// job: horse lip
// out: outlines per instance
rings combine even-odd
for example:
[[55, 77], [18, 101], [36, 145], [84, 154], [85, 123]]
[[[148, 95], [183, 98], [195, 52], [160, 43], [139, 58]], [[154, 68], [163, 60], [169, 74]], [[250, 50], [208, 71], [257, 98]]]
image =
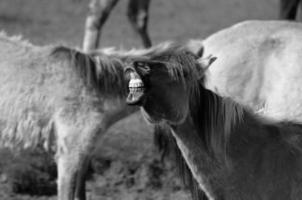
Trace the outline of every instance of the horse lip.
[[145, 87], [144, 83], [137, 73], [133, 72], [130, 72], [130, 80], [128, 85], [129, 91], [129, 93], [127, 97], [126, 102], [129, 105], [140, 105], [142, 104], [142, 100], [144, 96], [145, 92]]
[[145, 89], [143, 88], [129, 88], [129, 93], [127, 97], [126, 102], [129, 105], [142, 105], [142, 104], [144, 97], [145, 93]]

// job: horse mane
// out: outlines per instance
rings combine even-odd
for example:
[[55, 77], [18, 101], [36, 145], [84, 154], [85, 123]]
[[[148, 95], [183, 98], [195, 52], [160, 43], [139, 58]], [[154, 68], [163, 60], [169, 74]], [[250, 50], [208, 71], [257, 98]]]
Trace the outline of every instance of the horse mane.
[[210, 91], [204, 88], [202, 80], [199, 84], [197, 91], [192, 91], [190, 97], [190, 112], [193, 122], [198, 130], [199, 136], [206, 150], [210, 153], [218, 154], [222, 154], [222, 156], [225, 156], [227, 146], [233, 127], [241, 123], [245, 114], [249, 113], [249, 110], [238, 104], [229, 98], [221, 97]]
[[123, 61], [116, 56], [108, 56], [104, 55], [94, 56], [82, 53], [74, 49], [66, 48], [68, 47], [58, 46], [60, 47], [55, 47], [51, 54], [56, 58], [60, 57], [67, 60], [70, 64], [84, 81], [85, 85], [90, 88], [95, 89], [103, 95], [101, 96], [107, 96], [120, 97], [125, 96], [126, 92], [126, 84], [124, 78], [124, 65]]
[[205, 77], [203, 80], [199, 81], [199, 89], [193, 90], [190, 96], [190, 114], [195, 125], [200, 138], [206, 150], [214, 156], [223, 156], [224, 161], [228, 162], [227, 156], [228, 150], [228, 146], [230, 142], [230, 137], [236, 127], [245, 126], [244, 123], [248, 122], [258, 126], [262, 126], [262, 128], [268, 130], [266, 135], [262, 134], [261, 137], [279, 138], [296, 150], [302, 152], [300, 141], [302, 136], [302, 134], [296, 134], [302, 131], [302, 124], [294, 121], [279, 121], [269, 118], [263, 117], [255, 113], [249, 108], [238, 103], [228, 97], [222, 97], [215, 93], [205, 88], [204, 85]]

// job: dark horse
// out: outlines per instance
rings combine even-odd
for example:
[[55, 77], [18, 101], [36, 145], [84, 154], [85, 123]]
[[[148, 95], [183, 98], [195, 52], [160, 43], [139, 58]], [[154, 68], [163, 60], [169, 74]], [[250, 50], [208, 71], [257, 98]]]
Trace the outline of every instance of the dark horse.
[[189, 166], [190, 170], [202, 189], [207, 195], [209, 199], [242, 200], [240, 199], [251, 200], [257, 199], [295, 200], [302, 199], [302, 125], [288, 121], [275, 121], [258, 116], [245, 107], [228, 98], [220, 96], [204, 87], [206, 77], [204, 75], [207, 69], [216, 58], [211, 56], [198, 61], [198, 57], [182, 47], [173, 44], [156, 47], [148, 52], [126, 69], [126, 74], [129, 78], [129, 94], [127, 98], [128, 104], [140, 106], [142, 113], [150, 123], [167, 123], [170, 127], [184, 158]]
[[[86, 19], [85, 30], [85, 34], [83, 44], [83, 48], [85, 52], [99, 48], [99, 42], [100, 38], [101, 30], [113, 8], [114, 8], [118, 1], [119, 0], [91, 0], [89, 7], [89, 13]], [[128, 6], [128, 10], [127, 14], [133, 28], [138, 33], [142, 40], [144, 47], [151, 47], [151, 41], [147, 31], [148, 18], [149, 12], [148, 12], [150, 0], [129, 0]]]

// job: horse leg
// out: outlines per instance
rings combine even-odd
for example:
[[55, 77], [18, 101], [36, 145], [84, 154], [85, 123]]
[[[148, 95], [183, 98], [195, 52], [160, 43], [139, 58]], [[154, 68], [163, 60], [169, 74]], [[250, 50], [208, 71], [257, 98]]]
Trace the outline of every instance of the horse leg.
[[297, 19], [296, 18], [298, 5], [300, 0], [280, 0], [280, 19], [293, 20]]
[[58, 183], [57, 181], [58, 187], [58, 200], [74, 200], [74, 195], [76, 179], [76, 171], [77, 173], [76, 167], [78, 164], [79, 160], [78, 155], [73, 155], [75, 154], [68, 155], [65, 153], [67, 155], [62, 155], [58, 156], [57, 162], [58, 168]]
[[128, 9], [127, 14], [130, 22], [134, 29], [140, 36], [142, 40], [144, 47], [148, 48], [149, 47], [152, 45], [151, 42], [150, 38], [147, 31], [148, 18], [149, 12], [149, 6], [150, 0], [129, 0]]
[[107, 19], [111, 11], [114, 7], [118, 1], [119, 0], [91, 0], [90, 4], [89, 5], [89, 11], [85, 24], [85, 31], [83, 43], [83, 49], [85, 52], [89, 52], [91, 50], [98, 48], [99, 44], [100, 35], [101, 30]]
[[77, 173], [76, 187], [75, 194], [76, 200], [86, 200], [86, 177], [91, 158], [90, 155], [87, 155], [84, 159], [84, 160]]
[[297, 9], [296, 20], [300, 22], [302, 21], [302, 0], [299, 0], [299, 4]]
[[[89, 158], [91, 151], [95, 144], [96, 138], [100, 134], [104, 133], [102, 125], [99, 121], [102, 121], [102, 115], [94, 113], [84, 113], [68, 114], [64, 113], [62, 117], [58, 117], [55, 121], [57, 133], [57, 141], [58, 146], [57, 153], [58, 179], [58, 200], [73, 200], [76, 198], [80, 200], [85, 199], [85, 180], [86, 170]], [[76, 183], [78, 181], [78, 190], [76, 193]]]

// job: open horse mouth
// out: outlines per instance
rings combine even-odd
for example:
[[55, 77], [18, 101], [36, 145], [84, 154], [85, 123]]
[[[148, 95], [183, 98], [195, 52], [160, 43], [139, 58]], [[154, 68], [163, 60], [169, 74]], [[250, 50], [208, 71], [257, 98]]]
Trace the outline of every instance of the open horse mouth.
[[129, 82], [128, 89], [129, 87], [129, 93], [126, 100], [127, 104], [132, 105], [140, 105], [142, 102], [144, 96], [145, 88], [144, 84], [142, 80], [136, 76], [131, 76], [131, 78]]

